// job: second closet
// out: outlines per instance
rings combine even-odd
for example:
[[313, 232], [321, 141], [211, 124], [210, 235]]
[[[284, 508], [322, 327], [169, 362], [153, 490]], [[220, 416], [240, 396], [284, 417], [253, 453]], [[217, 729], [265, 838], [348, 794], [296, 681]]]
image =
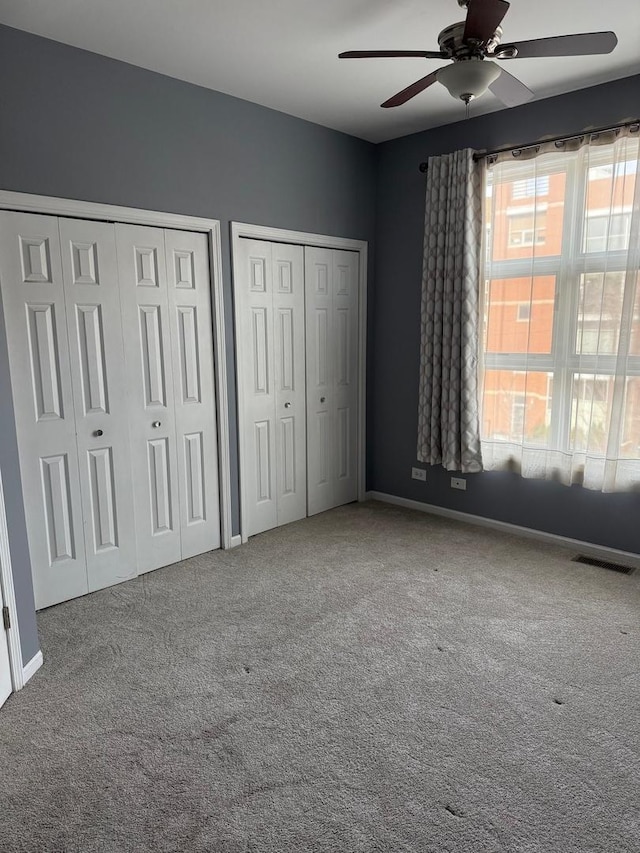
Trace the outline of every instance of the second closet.
[[240, 238], [234, 266], [239, 404], [241, 419], [241, 469], [244, 534], [248, 536], [358, 499], [358, 314], [359, 252]]

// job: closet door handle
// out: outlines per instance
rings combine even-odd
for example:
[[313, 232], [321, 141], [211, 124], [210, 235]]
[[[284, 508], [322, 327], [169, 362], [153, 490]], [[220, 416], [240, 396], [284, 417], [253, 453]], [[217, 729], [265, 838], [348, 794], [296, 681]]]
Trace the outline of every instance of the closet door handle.
[[326, 401], [326, 396], [325, 398], [324, 396], [320, 398], [320, 402], [323, 403], [327, 402]]
[[96, 429], [93, 434], [95, 437], [99, 437], [103, 435], [103, 430], [101, 429]]
[[155, 428], [159, 428], [161, 425], [161, 421], [155, 421], [153, 422], [152, 423], [152, 427]]
[[283, 407], [287, 409], [291, 407], [291, 402], [285, 402]]

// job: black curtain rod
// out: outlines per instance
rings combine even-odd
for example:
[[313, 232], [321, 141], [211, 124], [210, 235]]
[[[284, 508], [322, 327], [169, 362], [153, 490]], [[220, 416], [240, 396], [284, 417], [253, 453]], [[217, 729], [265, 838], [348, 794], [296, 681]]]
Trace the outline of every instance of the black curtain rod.
[[[510, 151], [520, 151], [530, 149], [544, 144], [568, 141], [590, 135], [608, 132], [634, 126], [640, 129], [640, 119], [633, 119], [615, 125], [585, 130], [576, 134], [559, 136], [542, 139], [537, 142], [529, 143], [517, 146], [512, 145], [492, 150], [483, 150], [473, 153], [474, 160], [478, 160]], [[428, 162], [421, 162], [419, 165], [420, 172], [425, 173], [428, 167]]]

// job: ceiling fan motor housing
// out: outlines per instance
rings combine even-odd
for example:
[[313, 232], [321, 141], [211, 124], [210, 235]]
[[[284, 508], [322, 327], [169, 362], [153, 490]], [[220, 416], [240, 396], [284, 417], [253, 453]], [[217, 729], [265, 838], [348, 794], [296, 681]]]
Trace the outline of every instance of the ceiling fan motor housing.
[[490, 39], [482, 44], [476, 44], [469, 40], [465, 42], [464, 35], [466, 20], [452, 24], [441, 31], [438, 36], [438, 42], [441, 50], [454, 60], [461, 60], [473, 57], [484, 57], [487, 53], [491, 54], [500, 43], [502, 35], [502, 27], [497, 27]]

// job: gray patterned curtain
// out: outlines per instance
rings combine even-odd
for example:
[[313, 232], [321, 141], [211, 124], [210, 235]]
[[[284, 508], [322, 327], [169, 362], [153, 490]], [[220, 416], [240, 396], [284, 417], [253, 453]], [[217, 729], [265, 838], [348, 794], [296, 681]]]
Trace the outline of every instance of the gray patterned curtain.
[[423, 462], [466, 473], [482, 471], [479, 425], [478, 389], [478, 335], [479, 273], [482, 237], [482, 165], [474, 162], [471, 149], [467, 149], [449, 154], [428, 158], [421, 319], [421, 352], [417, 459]]

